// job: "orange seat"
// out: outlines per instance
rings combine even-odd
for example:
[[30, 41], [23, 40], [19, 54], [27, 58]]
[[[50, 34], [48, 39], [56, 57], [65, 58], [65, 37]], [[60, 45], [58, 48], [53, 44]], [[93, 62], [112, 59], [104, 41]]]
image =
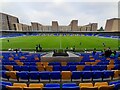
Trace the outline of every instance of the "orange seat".
[[61, 62], [61, 66], [66, 66], [67, 64], [67, 62]]
[[96, 82], [94, 86], [100, 87], [103, 86], [108, 86], [108, 83], [106, 82]]
[[47, 66], [45, 67], [46, 71], [53, 71], [53, 66]]
[[39, 72], [40, 71], [45, 71], [44, 66], [37, 66]]
[[20, 86], [6, 86], [7, 90], [22, 90], [24, 89]]
[[19, 86], [23, 88], [28, 86], [27, 85], [26, 83], [14, 83], [13, 86]]
[[80, 89], [82, 87], [93, 87], [93, 84], [91, 83], [80, 83], [79, 85]]
[[80, 90], [98, 90], [98, 87], [92, 87], [86, 86], [88, 87], [80, 87]]
[[107, 70], [112, 70], [114, 67], [114, 65], [107, 65]]
[[77, 70], [78, 71], [82, 71], [83, 70], [85, 66], [83, 65], [78, 65], [76, 66]]
[[71, 78], [72, 72], [68, 71], [62, 71], [61, 74], [62, 76], [62, 80], [71, 80]]
[[6, 65], [5, 68], [10, 71], [13, 71], [13, 66], [11, 65]]
[[19, 72], [17, 71], [9, 71], [11, 72], [6, 72], [6, 75], [12, 79], [17, 79], [16, 72]]
[[34, 83], [36, 84], [32, 83], [28, 85], [30, 86], [28, 87], [34, 87], [43, 88], [44, 87], [43, 83]]
[[97, 89], [100, 90], [114, 90], [114, 85], [110, 85], [112, 86], [101, 86]]

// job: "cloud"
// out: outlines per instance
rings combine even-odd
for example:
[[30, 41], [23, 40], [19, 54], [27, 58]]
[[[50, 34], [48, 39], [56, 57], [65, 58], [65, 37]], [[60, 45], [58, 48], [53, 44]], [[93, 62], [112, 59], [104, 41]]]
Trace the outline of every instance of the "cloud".
[[2, 2], [2, 9], [0, 9], [1, 12], [4, 12], [18, 17], [19, 18], [21, 23], [26, 23], [30, 25], [30, 21], [31, 23], [33, 21], [38, 22], [44, 25], [51, 25], [51, 21], [53, 20], [57, 20], [58, 21], [60, 25], [68, 25], [72, 19], [78, 19], [79, 21], [79, 25], [83, 25], [87, 24], [91, 22], [97, 22], [99, 24], [99, 28], [101, 26], [103, 26], [104, 28], [106, 20], [110, 18], [118, 17], [118, 3], [116, 2], [72, 2], [65, 2], [58, 0], [59, 1], [45, 2]]

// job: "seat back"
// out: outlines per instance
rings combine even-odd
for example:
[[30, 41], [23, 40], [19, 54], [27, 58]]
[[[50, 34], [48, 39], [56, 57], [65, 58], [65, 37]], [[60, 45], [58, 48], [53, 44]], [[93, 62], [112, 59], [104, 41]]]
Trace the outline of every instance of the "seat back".
[[63, 81], [65, 79], [71, 79], [71, 77], [72, 73], [69, 71], [62, 71], [61, 73]]

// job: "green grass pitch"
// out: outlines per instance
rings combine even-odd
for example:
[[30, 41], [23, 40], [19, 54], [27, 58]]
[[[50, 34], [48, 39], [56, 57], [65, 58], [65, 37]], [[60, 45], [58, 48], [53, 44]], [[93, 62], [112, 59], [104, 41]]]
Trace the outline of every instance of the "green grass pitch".
[[[1, 39], [0, 41], [2, 44], [1, 43], [0, 48], [1, 46], [4, 51], [4, 49], [8, 50], [6, 49], [11, 48], [15, 49], [13, 48], [29, 49], [35, 49], [35, 47], [38, 43], [39, 44], [41, 45], [43, 49], [60, 49], [58, 48], [65, 49], [66, 47], [70, 48], [74, 46], [75, 46], [76, 49], [82, 49], [86, 48], [87, 49], [91, 49], [95, 48], [101, 50], [108, 47], [111, 47], [111, 49], [118, 49], [118, 41], [117, 39], [103, 38], [96, 37], [92, 36], [26, 36], [22, 37], [11, 38], [5, 39]], [[103, 46], [103, 42], [105, 43], [106, 47]], [[7, 40], [9, 39], [9, 43]], [[80, 44], [81, 42], [81, 46]]]

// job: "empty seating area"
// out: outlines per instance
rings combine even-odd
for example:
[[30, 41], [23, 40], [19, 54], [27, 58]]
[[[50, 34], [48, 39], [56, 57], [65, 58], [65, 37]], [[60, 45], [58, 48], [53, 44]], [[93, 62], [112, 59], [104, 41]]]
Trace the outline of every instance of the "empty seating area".
[[[5, 82], [4, 81], [0, 82], [0, 83], [3, 87], [2, 90], [116, 90], [120, 89], [118, 87], [120, 86], [120, 82], [119, 84], [120, 81], [113, 82], [108, 82], [110, 83], [106, 82], [100, 82], [90, 83], [92, 82], [86, 83], [77, 83], [79, 84], [73, 83], [61, 83], [63, 84], [57, 83], [45, 83], [47, 84], [41, 83], [32, 83], [28, 84], [24, 83], [17, 83]], [[116, 87], [116, 89], [114, 85], [118, 86]]]
[[84, 54], [75, 53], [78, 55], [79, 55], [81, 61], [79, 62], [41, 62], [41, 56], [45, 55], [43, 54], [45, 53], [33, 53], [21, 52], [17, 53], [9, 52], [4, 52], [6, 53], [1, 53], [0, 60], [1, 65], [0, 76], [2, 80], [0, 83], [2, 86], [2, 90], [106, 90], [119, 90], [120, 88], [120, 60], [119, 53], [116, 54], [116, 56], [108, 58], [105, 57], [100, 54], [102, 53], [98, 53], [95, 55], [91, 54], [93, 53], [88, 54], [82, 53]]

